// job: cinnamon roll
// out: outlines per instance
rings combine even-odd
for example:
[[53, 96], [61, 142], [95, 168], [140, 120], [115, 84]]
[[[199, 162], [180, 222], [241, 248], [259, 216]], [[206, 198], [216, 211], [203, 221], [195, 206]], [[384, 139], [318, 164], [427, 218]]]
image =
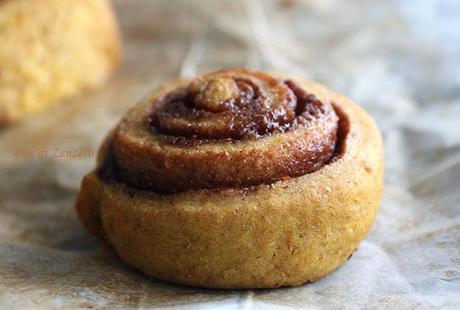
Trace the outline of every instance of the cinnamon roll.
[[120, 55], [120, 44], [117, 26], [109, 0], [84, 0], [72, 1], [50, 0], [0, 0], [0, 128], [42, 110], [61, 99], [78, 93], [83, 89], [97, 86], [107, 78], [119, 61]]
[[244, 69], [226, 69], [192, 78], [171, 82], [148, 96], [132, 108], [110, 133], [100, 148], [97, 168], [83, 179], [76, 205], [78, 216], [86, 228], [109, 243], [125, 262], [159, 279], [196, 286], [224, 288], [262, 288], [299, 285], [326, 275], [345, 262], [368, 232], [375, 218], [381, 197], [383, 184], [383, 151], [380, 133], [372, 118], [353, 102], [314, 83], [282, 74], [255, 72]]

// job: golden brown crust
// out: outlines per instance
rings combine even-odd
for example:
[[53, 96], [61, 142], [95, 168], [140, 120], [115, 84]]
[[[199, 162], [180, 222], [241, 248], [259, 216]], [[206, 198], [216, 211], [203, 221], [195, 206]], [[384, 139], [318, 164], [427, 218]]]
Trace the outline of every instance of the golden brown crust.
[[104, 82], [119, 63], [121, 54], [121, 44], [114, 13], [108, 0], [92, 0], [70, 1], [48, 0], [36, 1], [30, 0], [0, 1], [0, 73], [0, 108], [6, 111], [8, 122], [12, 123], [28, 115], [42, 110], [61, 99], [76, 94], [83, 89], [95, 87]]
[[[261, 185], [251, 188], [238, 188], [195, 190], [166, 195], [148, 191], [135, 190], [124, 184], [102, 179], [96, 172], [91, 173], [84, 178], [77, 203], [77, 209], [81, 222], [92, 231], [100, 231], [124, 261], [148, 274], [163, 280], [198, 286], [226, 288], [262, 288], [299, 285], [322, 277], [344, 263], [365, 236], [373, 223], [380, 202], [383, 185], [383, 148], [380, 134], [373, 120], [355, 103], [314, 83], [292, 78], [315, 94], [324, 93], [330, 97], [341, 120], [342, 139], [339, 152], [333, 160], [316, 171], [302, 176], [281, 180], [269, 185]], [[101, 222], [102, 228], [93, 228]], [[102, 153], [108, 152], [105, 146]]]

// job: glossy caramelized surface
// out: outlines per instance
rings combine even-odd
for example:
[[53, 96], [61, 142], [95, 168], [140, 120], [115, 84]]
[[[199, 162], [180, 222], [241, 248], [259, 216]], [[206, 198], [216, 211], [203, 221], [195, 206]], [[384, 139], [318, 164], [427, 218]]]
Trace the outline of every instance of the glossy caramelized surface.
[[191, 190], [214, 189], [234, 187], [248, 187], [266, 184], [316, 171], [332, 158], [337, 147], [339, 119], [327, 96], [318, 97], [303, 85], [291, 79], [283, 79], [266, 73], [250, 71], [246, 69], [225, 69], [180, 82], [169, 89], [153, 96], [133, 108], [114, 131], [108, 156], [113, 177], [137, 189], [151, 190], [161, 193], [173, 193]]

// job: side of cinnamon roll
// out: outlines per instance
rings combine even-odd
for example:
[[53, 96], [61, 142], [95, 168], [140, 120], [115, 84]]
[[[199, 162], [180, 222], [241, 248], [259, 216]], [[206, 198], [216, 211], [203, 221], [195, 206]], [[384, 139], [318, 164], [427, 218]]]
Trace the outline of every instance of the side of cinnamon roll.
[[107, 78], [119, 61], [121, 48], [117, 26], [109, 0], [84, 0], [72, 1], [50, 0], [1, 0], [0, 5], [0, 127], [19, 120], [29, 115], [43, 110], [60, 99], [76, 94], [83, 89], [97, 86]]
[[225, 69], [194, 78], [173, 82], [156, 91], [132, 108], [108, 136], [100, 149], [97, 168], [83, 179], [76, 206], [80, 220], [88, 230], [107, 241], [125, 262], [158, 279], [197, 286], [226, 288], [261, 288], [299, 285], [326, 275], [345, 262], [368, 232], [376, 215], [383, 188], [383, 151], [380, 133], [373, 120], [355, 103], [314, 83], [283, 75], [254, 72], [244, 69]]

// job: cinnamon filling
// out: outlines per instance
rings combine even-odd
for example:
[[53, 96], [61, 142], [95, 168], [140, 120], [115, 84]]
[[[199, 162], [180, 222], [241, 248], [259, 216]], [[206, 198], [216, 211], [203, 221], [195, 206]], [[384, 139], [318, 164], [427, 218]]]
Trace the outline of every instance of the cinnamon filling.
[[[312, 94], [308, 93], [294, 82], [276, 79], [266, 74], [257, 72], [253, 73], [241, 70], [215, 76], [211, 75], [195, 79], [189, 86], [162, 97], [152, 104], [152, 112], [149, 118], [149, 123], [153, 132], [162, 134], [170, 141], [178, 143], [188, 140], [204, 140], [208, 141], [230, 139], [234, 140], [257, 139], [266, 135], [286, 132], [303, 126], [307, 123], [315, 121], [336, 123], [337, 119], [331, 106], [323, 103]], [[169, 139], [172, 137], [181, 137], [187, 139]], [[326, 142], [335, 144], [335, 140]]]
[[[226, 69], [199, 77], [188, 84], [154, 100], [136, 114], [135, 120], [127, 116], [117, 128], [112, 138], [110, 157], [112, 174], [117, 181], [127, 183], [130, 187], [162, 193], [174, 193], [193, 190], [235, 187], [240, 188], [272, 183], [287, 178], [296, 177], [313, 172], [329, 162], [337, 150], [340, 137], [339, 119], [332, 105], [310, 93], [304, 86], [291, 80], [281, 80], [264, 73], [240, 69]], [[138, 133], [125, 128], [141, 128], [142, 136], [150, 136], [152, 141], [133, 143], [130, 135]], [[139, 119], [139, 115], [144, 115], [144, 119]]]

